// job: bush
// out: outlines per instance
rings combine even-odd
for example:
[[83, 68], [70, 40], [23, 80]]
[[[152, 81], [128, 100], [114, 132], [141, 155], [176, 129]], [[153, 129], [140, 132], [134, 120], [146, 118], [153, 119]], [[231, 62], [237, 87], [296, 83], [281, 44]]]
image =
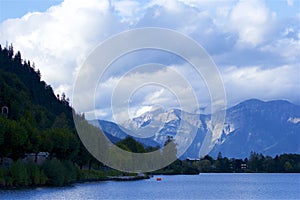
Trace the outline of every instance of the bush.
[[90, 180], [94, 179], [97, 180], [97, 179], [99, 180], [107, 178], [107, 177], [103, 171], [93, 170], [81, 170], [81, 173], [80, 180]]
[[12, 187], [13, 185], [13, 180], [10, 176], [6, 176], [4, 180], [5, 180], [5, 186], [8, 187]]
[[0, 168], [0, 186], [4, 187], [5, 185], [6, 187], [6, 181], [5, 181], [7, 174], [7, 170], [5, 168], [1, 167]]
[[48, 179], [46, 175], [43, 170], [41, 170], [40, 177], [40, 183], [41, 185], [45, 185]]
[[48, 160], [43, 164], [42, 168], [44, 172], [48, 179], [46, 183], [53, 186], [60, 186], [64, 185], [65, 177], [65, 169], [63, 165], [60, 161], [55, 158], [54, 159]]
[[46, 183], [47, 178], [45, 174], [38, 165], [32, 162], [31, 162], [27, 164], [27, 170], [30, 181], [30, 185], [42, 185]]
[[15, 162], [13, 162], [9, 168], [9, 173], [12, 180], [12, 184], [15, 186], [25, 186], [29, 185], [30, 181], [28, 174], [27, 169], [24, 163], [20, 159]]
[[63, 164], [65, 172], [64, 175], [64, 181], [65, 183], [69, 183], [73, 182], [77, 180], [77, 173], [76, 169], [71, 161], [64, 161]]

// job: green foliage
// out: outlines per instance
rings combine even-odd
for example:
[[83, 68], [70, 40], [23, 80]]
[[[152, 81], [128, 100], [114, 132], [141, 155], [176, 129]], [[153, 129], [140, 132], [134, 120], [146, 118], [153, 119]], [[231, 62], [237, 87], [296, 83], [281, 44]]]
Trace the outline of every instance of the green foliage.
[[162, 156], [164, 160], [168, 161], [172, 160], [176, 160], [177, 158], [177, 150], [176, 145], [172, 137], [168, 137], [167, 140], [164, 145], [162, 152]]
[[97, 180], [106, 179], [107, 177], [105, 172], [97, 170], [81, 170], [80, 173], [80, 180]]
[[[87, 165], [91, 166], [97, 162], [83, 146], [76, 134], [76, 130], [73, 120], [73, 109], [69, 105], [69, 100], [64, 93], [59, 97], [54, 94], [52, 87], [41, 80], [41, 72], [29, 61], [23, 60], [20, 52], [14, 53], [13, 45], [3, 48], [0, 46], [0, 105], [9, 107], [9, 112], [7, 116], [0, 115], [0, 159], [7, 157], [14, 160], [23, 159], [27, 153], [32, 153], [37, 154], [40, 152], [50, 152], [50, 158], [58, 158], [49, 160], [41, 167], [36, 165], [36, 163], [28, 163], [22, 170], [28, 179], [17, 175], [21, 172], [19, 168], [22, 164], [18, 161], [13, 163], [12, 167], [6, 175], [1, 177], [0, 180], [5, 186], [22, 185], [42, 185], [46, 183], [52, 185], [59, 185], [71, 182], [77, 179], [78, 171], [72, 161], [78, 164], [81, 168]], [[136, 151], [143, 151], [140, 145], [135, 145]], [[77, 117], [84, 120], [84, 115]], [[87, 124], [88, 128], [92, 127]], [[53, 168], [50, 166], [58, 166]]]
[[233, 172], [238, 173], [294, 173], [300, 173], [300, 154], [283, 154], [274, 158], [253, 152], [250, 153], [250, 159], [246, 158], [244, 160], [232, 158], [230, 159], [223, 157], [220, 153], [216, 159], [211, 158], [213, 157], [207, 156], [198, 160], [182, 160], [184, 161], [177, 160], [168, 166], [161, 170], [153, 172], [155, 174], [187, 174], [210, 173], [229, 173]]
[[46, 145], [49, 145], [48, 151], [50, 152], [53, 157], [57, 157], [59, 159], [67, 159], [65, 160], [73, 159], [74, 157], [78, 152], [79, 146], [79, 142], [77, 137], [67, 129], [65, 128], [53, 128], [48, 131], [47, 136], [48, 144]]
[[64, 171], [65, 169], [64, 177], [64, 181], [65, 183], [69, 183], [73, 182], [77, 180], [77, 171], [75, 167], [71, 161], [67, 160], [65, 161], [63, 161]]
[[210, 172], [211, 170], [211, 164], [210, 160], [205, 159], [201, 159], [203, 160], [200, 160], [199, 165], [199, 170], [202, 172]]
[[6, 181], [8, 174], [8, 172], [6, 168], [2, 167], [0, 167], [0, 186], [6, 186]]
[[231, 165], [228, 159], [229, 158], [224, 157], [226, 158], [222, 158], [222, 156], [220, 152], [217, 158], [213, 163], [214, 163], [214, 172], [229, 172], [233, 169], [231, 169]]
[[277, 170], [280, 172], [290, 172], [294, 173], [295, 172], [299, 172], [300, 170], [300, 155], [296, 154], [281, 154], [276, 160], [276, 156], [275, 159], [275, 163], [277, 166]]
[[27, 169], [28, 175], [30, 179], [30, 185], [39, 185], [40, 183], [40, 177], [41, 173], [40, 175], [41, 172], [39, 168], [36, 164], [32, 163], [28, 163], [30, 164], [27, 164]]
[[11, 164], [11, 166], [9, 168], [9, 173], [12, 180], [14, 186], [25, 186], [29, 185], [30, 181], [25, 164], [19, 158], [19, 160]]
[[41, 170], [40, 173], [40, 183], [41, 185], [45, 185], [48, 179], [48, 178], [43, 170]]
[[88, 162], [89, 164], [92, 159], [93, 161], [93, 158], [86, 149], [81, 142], [80, 144], [78, 153], [74, 159], [75, 160], [77, 165], [78, 165], [81, 170], [85, 164], [86, 165]]
[[[47, 184], [53, 186], [60, 186], [71, 183], [77, 180], [78, 176], [78, 172], [76, 168], [71, 161], [65, 160], [66, 161], [61, 161], [55, 158], [48, 160], [42, 165], [42, 170], [44, 171], [40, 171], [40, 173], [45, 173], [40, 175], [41, 179], [39, 180], [41, 184], [45, 179]], [[44, 178], [44, 175], [46, 175], [47, 179]]]
[[264, 156], [261, 154], [259, 154], [255, 152], [251, 152], [249, 162], [248, 161], [249, 168], [251, 171], [256, 172], [262, 171], [263, 162], [264, 160]]
[[5, 156], [13, 158], [15, 160], [24, 156], [26, 140], [28, 139], [28, 135], [26, 129], [20, 125], [20, 124], [15, 121], [6, 119], [2, 117], [0, 117], [0, 122], [1, 126], [0, 131], [0, 135], [2, 135], [2, 141], [0, 144], [1, 151], [0, 152], [0, 157], [4, 157]]
[[[1, 124], [0, 129], [0, 146], [2, 146], [4, 142], [5, 127], [2, 125]], [[2, 124], [1, 122], [2, 122], [1, 118], [2, 120], [2, 117], [0, 117], [0, 122]]]
[[58, 159], [54, 158], [55, 159], [48, 160], [43, 164], [42, 168], [45, 173], [46, 176], [48, 177], [47, 184], [54, 186], [62, 186], [65, 182], [65, 169], [63, 165]]
[[287, 172], [292, 172], [293, 171], [293, 167], [289, 161], [286, 161], [284, 164], [284, 170]]
[[68, 129], [68, 121], [66, 117], [65, 113], [63, 113], [61, 114], [55, 118], [55, 120], [52, 126], [52, 128], [63, 129]]
[[[35, 65], [31, 66], [30, 61], [22, 61], [22, 57], [20, 52], [14, 54], [12, 45], [3, 49], [0, 45], [0, 106], [6, 105], [9, 109], [8, 116], [4, 117], [0, 116], [0, 147], [3, 151], [0, 152], [0, 158], [7, 157], [15, 159], [24, 158], [24, 153], [37, 153], [43, 151], [49, 152], [48, 147], [60, 156], [66, 159], [74, 158], [78, 151], [79, 145], [79, 141], [75, 133], [75, 127], [73, 122], [72, 113], [73, 109], [68, 105], [65, 94], [61, 100], [54, 95], [52, 88], [43, 81], [39, 80], [41, 76], [39, 70], [35, 70]], [[58, 140], [51, 146], [52, 137], [43, 137], [44, 132], [58, 132], [54, 137], [61, 139], [66, 139], [67, 144], [60, 149], [57, 148]], [[61, 150], [64, 154], [59, 154]]]
[[10, 56], [15, 53], [12, 51], [11, 47], [2, 49], [0, 46], [0, 94], [0, 100], [10, 105], [10, 117], [16, 120], [28, 110], [35, 112], [33, 116], [37, 122], [43, 122], [38, 124], [41, 126], [47, 126], [52, 125], [56, 117], [64, 113], [67, 119], [68, 127], [73, 128], [74, 126], [72, 119], [72, 108], [68, 105], [66, 96], [64, 99], [59, 99], [54, 95], [52, 87], [41, 80], [41, 75], [38, 69], [36, 70], [34, 65], [27, 61], [22, 62], [21, 53], [17, 52], [15, 56]]
[[9, 168], [1, 167], [0, 168], [0, 186], [5, 187], [20, 187], [33, 186], [44, 185], [46, 182], [47, 178], [45, 174], [38, 165], [34, 163], [30, 163], [26, 164], [21, 160], [19, 160], [12, 163]]
[[131, 137], [126, 137], [126, 138], [118, 142], [116, 145], [121, 148], [127, 151], [133, 152], [136, 153], [144, 153], [146, 152], [143, 146], [143, 145], [136, 141]]
[[44, 172], [41, 168], [41, 167], [34, 163], [31, 162], [26, 165], [27, 169], [28, 175], [30, 179], [30, 185], [44, 185], [46, 183], [47, 179], [47, 178]]

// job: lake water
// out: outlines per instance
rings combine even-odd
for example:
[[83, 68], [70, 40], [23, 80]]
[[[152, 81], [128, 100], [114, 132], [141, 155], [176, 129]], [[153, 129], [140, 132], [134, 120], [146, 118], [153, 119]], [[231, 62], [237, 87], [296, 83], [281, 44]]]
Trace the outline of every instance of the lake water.
[[[60, 188], [41, 188], [22, 190], [0, 191], [0, 199], [300, 199], [300, 174], [202, 174], [198, 175], [187, 175], [165, 176], [155, 176], [151, 179], [125, 182], [119, 182], [109, 181], [89, 183], [77, 184], [73, 186]], [[156, 181], [156, 177], [161, 177], [163, 181]]]

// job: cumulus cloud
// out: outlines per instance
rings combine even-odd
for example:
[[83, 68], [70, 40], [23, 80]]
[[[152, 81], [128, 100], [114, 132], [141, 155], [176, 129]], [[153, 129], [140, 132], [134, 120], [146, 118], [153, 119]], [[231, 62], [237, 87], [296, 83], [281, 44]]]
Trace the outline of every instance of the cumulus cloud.
[[251, 0], [247, 1], [241, 0], [233, 7], [230, 18], [232, 29], [238, 32], [239, 39], [238, 44], [241, 46], [247, 45], [251, 47], [255, 47], [265, 41], [268, 36], [269, 31], [271, 31], [273, 21], [275, 20], [276, 14], [272, 12], [266, 7], [262, 1], [258, 0]]
[[122, 20], [122, 21], [127, 22], [131, 25], [132, 25], [138, 21], [141, 16], [140, 16], [143, 9], [143, 8], [138, 1], [129, 0], [125, 0], [123, 1], [115, 1], [113, 5], [114, 8], [116, 12]]
[[4, 22], [0, 25], [1, 42], [3, 45], [7, 41], [13, 43], [15, 48], [22, 51], [24, 58], [34, 61], [36, 65], [42, 71], [42, 78], [48, 82], [54, 87], [56, 91], [61, 90], [65, 90], [70, 96], [70, 87], [63, 87], [67, 84], [72, 85], [73, 79], [71, 78], [74, 74], [74, 70], [83, 62], [85, 57], [94, 46], [109, 36], [122, 30], [122, 23], [117, 20], [112, 12], [108, 0], [93, 0], [83, 3], [79, 0], [65, 0], [62, 4], [50, 8], [44, 13], [34, 12], [36, 13], [29, 13], [19, 19], [11, 19]]
[[[247, 98], [274, 99], [287, 99], [296, 103], [300, 103], [299, 94], [294, 91], [299, 91], [299, 62], [300, 42], [299, 13], [292, 13], [288, 23], [279, 14], [281, 8], [271, 7], [265, 1], [253, 0], [246, 1], [242, 0], [203, 1], [193, 0], [154, 0], [148, 1], [126, 0], [90, 0], [83, 3], [82, 0], [66, 0], [59, 5], [54, 6], [43, 12], [28, 13], [20, 19], [9, 19], [0, 24], [0, 43], [12, 42], [16, 50], [21, 50], [23, 57], [35, 62], [36, 68], [40, 69], [44, 80], [53, 87], [56, 93], [64, 92], [72, 98], [73, 83], [78, 71], [90, 52], [101, 42], [115, 34], [131, 28], [139, 28], [153, 26], [173, 29], [186, 34], [201, 44], [212, 57], [221, 71], [227, 94], [229, 106]], [[99, 86], [95, 95], [96, 101], [96, 115], [102, 118], [112, 119], [111, 102], [106, 99], [113, 94], [115, 88], [120, 82], [122, 77], [125, 81], [119, 94], [126, 94], [126, 87], [131, 88], [151, 77], [162, 79], [173, 85], [186, 104], [190, 103], [189, 95], [191, 91], [195, 92], [201, 106], [210, 106], [210, 96], [204, 81], [180, 59], [162, 52], [158, 53], [147, 51], [143, 54], [128, 55], [125, 59], [115, 63]], [[174, 100], [174, 95], [166, 88], [156, 87], [141, 87], [132, 97], [130, 104], [133, 116], [149, 109], [154, 102], [166, 106], [177, 106], [178, 102]], [[151, 62], [161, 63], [168, 66], [168, 70], [149, 71], [121, 77], [129, 68]], [[174, 70], [183, 76], [192, 87], [187, 89], [168, 74], [169, 70]], [[82, 107], [77, 109], [82, 112], [89, 112], [91, 108]], [[83, 95], [88, 95], [94, 92], [86, 90]], [[293, 0], [287, 0], [288, 5], [293, 5]], [[122, 115], [126, 117], [125, 113], [118, 113]]]
[[294, 4], [294, 1], [292, 0], [286, 0], [288, 5], [291, 6], [295, 5]]
[[[161, 68], [153, 67], [153, 69], [149, 71], [145, 70], [145, 68], [139, 69], [128, 74], [121, 76], [115, 77], [99, 83], [97, 95], [96, 109], [99, 109], [103, 107], [110, 107], [111, 109], [108, 115], [113, 116], [116, 121], [122, 122], [127, 120], [128, 115], [133, 117], [142, 110], [155, 107], [159, 107], [165, 110], [173, 108], [180, 108], [187, 111], [192, 112], [198, 108], [197, 101], [197, 94], [194, 93], [193, 85], [199, 87], [199, 81], [186, 80], [192, 77], [186, 77], [174, 68], [180, 68], [176, 66], [172, 67], [165, 67]], [[203, 90], [199, 97], [201, 100], [205, 96], [205, 92]]]
[[300, 53], [300, 38], [298, 39], [289, 38], [285, 38], [277, 41], [275, 43], [264, 46], [261, 50], [264, 51], [270, 52], [282, 57], [282, 59], [284, 59], [290, 62], [300, 63], [299, 51]]
[[231, 105], [250, 98], [257, 98], [266, 100], [283, 99], [287, 99], [288, 96], [290, 101], [299, 102], [300, 100], [299, 94], [296, 92], [300, 90], [300, 80], [299, 78], [300, 70], [298, 65], [284, 65], [276, 67], [265, 69], [261, 66], [252, 66], [240, 68], [235, 67], [228, 67], [222, 71], [223, 77], [228, 99], [229, 99]]

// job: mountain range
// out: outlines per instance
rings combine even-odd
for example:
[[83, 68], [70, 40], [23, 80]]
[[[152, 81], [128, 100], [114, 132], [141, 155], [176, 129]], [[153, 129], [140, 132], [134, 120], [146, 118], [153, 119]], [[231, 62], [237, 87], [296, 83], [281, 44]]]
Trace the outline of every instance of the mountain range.
[[[299, 144], [300, 136], [300, 106], [296, 105], [284, 100], [277, 100], [265, 102], [257, 99], [251, 99], [240, 103], [226, 110], [226, 115], [225, 122], [220, 130], [219, 137], [215, 140], [210, 140], [212, 148], [209, 151], [209, 155], [216, 157], [219, 152], [226, 157], [244, 158], [249, 156], [251, 151], [268, 155], [273, 156], [284, 153], [300, 153], [300, 148]], [[165, 110], [161, 109], [157, 109], [145, 113], [135, 118], [128, 120], [121, 124], [100, 120], [93, 120], [89, 122], [95, 126], [100, 126], [108, 138], [114, 143], [131, 135], [136, 140], [146, 146], [163, 146], [168, 138], [173, 138], [178, 148], [178, 155], [182, 159], [190, 158], [191, 159], [199, 159], [201, 146], [203, 145], [205, 139], [211, 132], [211, 115], [207, 114], [193, 114], [177, 109]]]

